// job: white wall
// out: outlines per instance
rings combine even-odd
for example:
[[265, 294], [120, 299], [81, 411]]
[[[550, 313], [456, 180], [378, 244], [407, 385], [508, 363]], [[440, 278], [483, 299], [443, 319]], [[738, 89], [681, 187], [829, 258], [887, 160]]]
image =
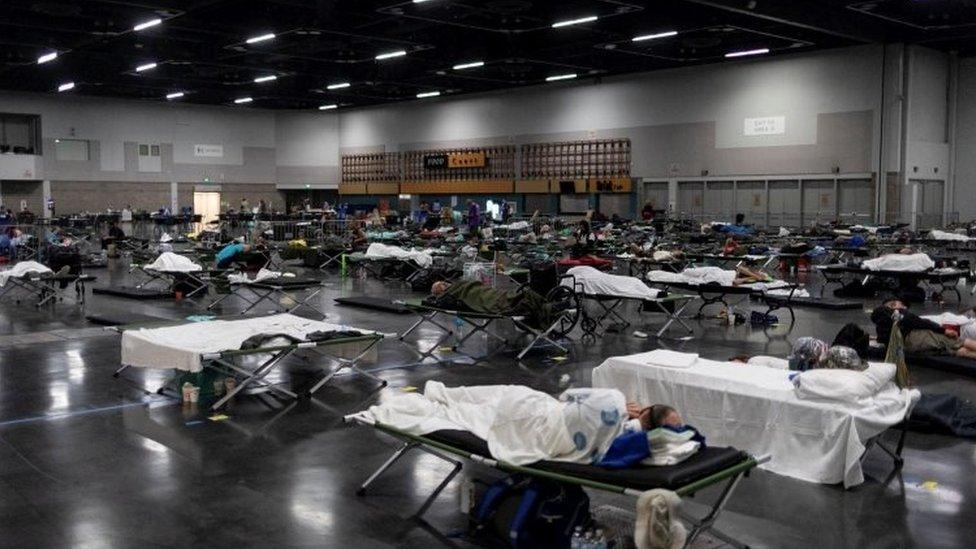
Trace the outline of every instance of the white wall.
[[[224, 180], [272, 183], [274, 178], [275, 114], [269, 111], [197, 106], [180, 103], [117, 100], [86, 97], [78, 95], [55, 95], [0, 93], [0, 108], [5, 112], [40, 114], [45, 153], [35, 178], [63, 180], [152, 181], [196, 181], [209, 174], [222, 174]], [[168, 144], [169, 158], [163, 158], [163, 171], [155, 174], [139, 173], [137, 162], [126, 158], [135, 143]], [[52, 145], [55, 138], [83, 139], [92, 142], [92, 163], [61, 163], [54, 158]], [[218, 144], [223, 146], [223, 158], [195, 157], [195, 144]]]
[[[743, 163], [733, 161], [720, 149], [741, 149], [745, 155], [780, 147], [802, 148], [822, 144], [819, 124], [825, 115], [878, 112], [880, 99], [881, 47], [870, 46], [688, 68], [606, 79], [601, 83], [583, 81], [473, 96], [427, 100], [347, 111], [340, 114], [340, 142], [342, 149], [380, 148], [399, 150], [442, 143], [460, 144], [482, 140], [517, 142], [533, 137], [564, 134], [568, 139], [597, 134], [627, 134], [629, 129], [640, 129], [646, 133], [671, 126], [686, 126], [672, 132], [686, 131], [700, 146], [717, 149], [715, 162], [733, 170]], [[667, 160], [641, 165], [643, 155], [658, 155], [665, 145], [648, 136], [639, 146], [635, 140], [635, 176], [659, 176]], [[751, 137], [743, 135], [744, 118], [786, 116], [786, 131], [783, 135]], [[879, 116], [868, 122], [868, 139], [874, 143]], [[819, 154], [812, 149], [779, 154]], [[865, 165], [876, 165], [876, 152], [871, 154]], [[677, 151], [674, 157], [684, 161], [686, 151]]]
[[954, 169], [955, 189], [955, 209], [959, 212], [961, 220], [976, 219], [976, 92], [976, 58], [960, 59], [958, 81], [956, 130], [955, 137], [955, 165]]
[[312, 113], [279, 113], [275, 119], [276, 165], [276, 179], [279, 184], [292, 184], [319, 183], [315, 186], [337, 186], [339, 175], [339, 147], [338, 116], [331, 112], [320, 112]]

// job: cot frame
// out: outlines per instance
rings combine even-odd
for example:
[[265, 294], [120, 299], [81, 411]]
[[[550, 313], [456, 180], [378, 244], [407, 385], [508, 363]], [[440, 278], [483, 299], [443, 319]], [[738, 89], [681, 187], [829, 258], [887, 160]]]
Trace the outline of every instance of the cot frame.
[[0, 299], [10, 294], [14, 294], [19, 291], [29, 294], [37, 298], [37, 302], [33, 305], [39, 308], [49, 303], [53, 303], [66, 298], [70, 299], [68, 289], [59, 287], [62, 282], [68, 282], [74, 289], [74, 303], [83, 309], [86, 304], [86, 283], [97, 280], [95, 276], [82, 274], [76, 275], [72, 274], [64, 275], [42, 275], [34, 273], [29, 273], [25, 276], [8, 278], [6, 285], [0, 288]]
[[[561, 483], [638, 498], [645, 491], [613, 484], [512, 464], [469, 452], [422, 436], [412, 434], [374, 420], [363, 411], [345, 416], [343, 422], [372, 427], [396, 439], [401, 443], [391, 456], [362, 483], [356, 492], [356, 496], [365, 496], [370, 486], [399, 460], [413, 450], [419, 450], [453, 465], [453, 469], [430, 494], [411, 518], [419, 521], [439, 495], [462, 470], [463, 460], [487, 466], [508, 473], [516, 473]], [[742, 479], [753, 469], [770, 460], [770, 456], [750, 457], [735, 465], [677, 488], [675, 492], [679, 497], [691, 496], [708, 487], [725, 482], [720, 494], [704, 517], [682, 516], [691, 526], [684, 547], [689, 549], [703, 532], [708, 532], [714, 537], [738, 549], [747, 549], [747, 545], [718, 530], [714, 525]]]
[[[901, 284], [907, 281], [925, 282], [926, 286], [938, 285], [942, 294], [949, 292], [955, 293], [958, 302], [962, 302], [961, 293], [958, 288], [959, 281], [968, 275], [967, 271], [957, 269], [954, 273], [934, 273], [930, 271], [915, 272], [911, 271], [897, 271], [885, 270], [873, 271], [859, 267], [853, 267], [845, 265], [830, 264], [816, 267], [825, 281], [821, 284], [820, 294], [822, 298], [828, 284], [843, 284], [844, 279], [849, 275], [856, 277], [863, 277], [861, 282], [866, 282], [872, 278], [894, 278]], [[976, 285], [971, 292], [976, 295]]]
[[436, 308], [409, 301], [402, 304], [421, 317], [398, 337], [399, 341], [404, 342], [405, 338], [424, 324], [431, 324], [443, 333], [436, 343], [426, 351], [411, 347], [419, 354], [422, 360], [432, 356], [448, 338], [454, 335], [454, 329], [435, 320], [438, 315], [448, 315], [453, 316], [473, 328], [451, 347], [452, 352], [461, 354], [460, 349], [466, 341], [480, 332], [502, 344], [495, 352], [501, 351], [509, 345], [509, 340], [490, 331], [488, 327], [499, 320], [509, 320], [520, 330], [531, 336], [531, 341], [515, 356], [519, 361], [538, 344], [545, 342], [557, 348], [564, 354], [568, 354], [569, 348], [550, 337], [551, 333], [557, 328], [565, 316], [576, 313], [575, 308], [558, 312], [548, 327], [544, 329], [537, 329], [527, 324], [524, 316], [512, 316], [491, 314]]
[[[273, 303], [282, 298], [286, 298], [295, 301], [294, 305], [277, 312], [290, 313], [302, 307], [309, 308], [324, 317], [328, 315], [308, 302], [325, 289], [325, 282], [309, 280], [306, 284], [299, 285], [275, 284], [273, 279], [268, 281], [240, 283], [229, 283], [230, 292], [220, 295], [205, 308], [209, 311], [228, 298], [235, 297], [248, 304], [240, 314], [244, 315], [265, 301]], [[297, 293], [306, 290], [314, 290], [306, 293], [303, 299], [298, 298]], [[248, 290], [254, 295], [253, 299], [245, 296], [242, 290]]]
[[[656, 332], [655, 337], [660, 338], [664, 335], [673, 323], [677, 322], [690, 334], [694, 334], [694, 329], [685, 322], [681, 315], [695, 297], [690, 295], [680, 294], [671, 295], [661, 298], [646, 299], [642, 298], [621, 296], [613, 296], [601, 294], [590, 294], [583, 292], [581, 285], [577, 282], [577, 294], [586, 300], [595, 302], [600, 306], [601, 310], [596, 318], [591, 319], [596, 323], [592, 332], [595, 336], [601, 328], [605, 334], [604, 322], [609, 319], [616, 319], [623, 323], [625, 329], [633, 324], [615, 310], [625, 302], [636, 301], [643, 306], [654, 305], [658, 312], [665, 314], [667, 318], [666, 323]], [[677, 306], [673, 312], [668, 311], [664, 304], [674, 302]]]
[[213, 277], [229, 271], [203, 268], [199, 271], [162, 271], [150, 268], [143, 264], [132, 264], [129, 269], [130, 273], [137, 269], [150, 278], [136, 285], [134, 289], [142, 289], [148, 287], [156, 281], [160, 281], [167, 285], [162, 290], [174, 291], [178, 276], [186, 276], [190, 281], [199, 287], [183, 296], [184, 299], [192, 299], [196, 297], [204, 297], [208, 294], [211, 283]]
[[797, 284], [790, 284], [773, 289], [790, 289], [789, 296], [768, 296], [767, 292], [746, 286], [722, 286], [710, 284], [704, 284], [694, 285], [685, 283], [663, 282], [651, 282], [652, 285], [658, 285], [666, 289], [672, 287], [687, 291], [694, 291], [702, 301], [695, 316], [697, 318], [703, 318], [703, 312], [706, 307], [713, 304], [722, 303], [728, 310], [729, 304], [725, 297], [732, 295], [739, 295], [747, 297], [754, 297], [762, 301], [766, 305], [767, 309], [764, 315], [768, 315], [777, 310], [785, 308], [790, 314], [792, 327], [796, 321], [795, 312], [793, 308], [793, 298], [795, 291], [801, 287]]
[[[336, 361], [339, 365], [300, 395], [309, 397], [331, 381], [340, 371], [346, 369], [378, 382], [381, 388], [387, 385], [387, 381], [360, 367], [357, 363], [386, 336], [378, 332], [366, 335], [315, 342], [311, 341], [249, 349], [229, 350], [201, 355], [202, 368], [212, 369], [222, 374], [239, 379], [235, 387], [211, 405], [211, 410], [216, 411], [251, 384], [289, 400], [295, 400], [299, 398], [298, 394], [264, 380], [284, 359], [300, 350], [310, 350]], [[332, 346], [360, 342], [368, 343], [361, 352], [351, 359], [328, 354], [321, 348]], [[270, 357], [253, 370], [247, 370], [233, 362], [233, 358], [270, 353]], [[154, 392], [161, 395], [168, 389], [179, 390], [174, 386], [179, 372]], [[109, 327], [120, 333], [130, 329], [142, 328], [147, 326], [140, 324], [136, 325]], [[132, 366], [124, 363], [112, 374], [116, 379], [125, 371]], [[154, 327], [162, 327], [174, 324], [158, 323]]]

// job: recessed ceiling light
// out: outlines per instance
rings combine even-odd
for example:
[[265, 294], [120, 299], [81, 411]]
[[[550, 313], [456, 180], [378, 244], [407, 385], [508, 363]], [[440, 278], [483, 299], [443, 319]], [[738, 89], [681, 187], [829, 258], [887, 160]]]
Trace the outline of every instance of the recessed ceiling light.
[[141, 65], [136, 67], [135, 71], [138, 72], [142, 72], [144, 71], [153, 69], [157, 67], [157, 64], [153, 62], [154, 63], [149, 63]]
[[246, 44], [252, 44], [256, 43], [270, 40], [275, 39], [276, 35], [272, 33], [269, 33], [257, 36], [246, 39]]
[[474, 61], [476, 62], [471, 62], [454, 65], [453, 68], [455, 70], [462, 70], [472, 68], [482, 67], [485, 63], [482, 61]]
[[389, 52], [376, 55], [375, 58], [377, 60], [382, 60], [392, 58], [399, 57], [407, 55], [407, 52], [404, 50], [399, 50], [397, 51]]
[[331, 104], [327, 105], [323, 105], [318, 107], [318, 110], [328, 110], [337, 109], [339, 105], [335, 104]]
[[267, 75], [269, 76], [264, 76], [255, 78], [253, 81], [256, 83], [261, 83], [271, 81], [273, 81], [277, 79], [277, 75]]
[[427, 92], [419, 93], [415, 96], [418, 98], [426, 98], [439, 96], [442, 93], [439, 91], [430, 91], [432, 92]]
[[180, 91], [181, 92], [176, 92], [170, 93], [165, 96], [167, 100], [177, 99], [182, 97], [186, 94], [184, 92]]
[[37, 60], [37, 64], [41, 64], [46, 63], [52, 61], [58, 57], [58, 52], [51, 52], [40, 56]]
[[330, 90], [340, 89], [347, 88], [351, 86], [351, 84], [347, 82], [343, 82], [341, 83], [331, 84], [327, 86], [327, 89]]
[[162, 24], [162, 20], [158, 18], [134, 25], [133, 30], [135, 31], [139, 31]]
[[769, 53], [770, 50], [767, 48], [761, 48], [750, 50], [738, 51], [726, 53], [724, 57], [729, 58], [739, 57], [746, 56], [757, 55]]
[[631, 39], [633, 42], [637, 42], [641, 41], [658, 39], [677, 35], [679, 33], [676, 31], [668, 31], [664, 32], [637, 36]]
[[577, 73], [571, 73], [567, 74], [555, 75], [545, 78], [547, 82], [562, 80], [573, 79], [577, 77]]
[[585, 23], [596, 21], [599, 17], [594, 15], [575, 19], [560, 21], [552, 24], [551, 27], [553, 28], [557, 28], [580, 24]]
[[235, 105], [236, 104], [240, 104], [249, 103], [253, 101], [254, 100], [250, 97], [242, 97], [244, 98], [239, 98], [234, 100]]
[[75, 83], [73, 82], [68, 82], [66, 83], [60, 84], [58, 87], [58, 92], [62, 92], [71, 90], [75, 87]]

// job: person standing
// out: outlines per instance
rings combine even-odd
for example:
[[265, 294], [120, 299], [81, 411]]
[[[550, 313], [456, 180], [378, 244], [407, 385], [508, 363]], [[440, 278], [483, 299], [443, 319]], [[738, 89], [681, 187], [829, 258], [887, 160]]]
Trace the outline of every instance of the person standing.
[[468, 217], [467, 221], [468, 225], [469, 233], [476, 233], [480, 225], [480, 206], [473, 200], [468, 198], [468, 211], [467, 213]]

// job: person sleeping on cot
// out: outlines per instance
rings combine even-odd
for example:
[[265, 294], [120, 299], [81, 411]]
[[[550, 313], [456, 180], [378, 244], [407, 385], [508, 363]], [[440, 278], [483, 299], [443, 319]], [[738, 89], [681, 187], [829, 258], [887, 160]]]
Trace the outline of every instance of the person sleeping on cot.
[[524, 316], [529, 324], [535, 327], [549, 326], [551, 316], [556, 312], [553, 305], [542, 296], [529, 288], [514, 290], [498, 290], [477, 281], [450, 282], [438, 281], [431, 286], [431, 295], [424, 299], [424, 305], [441, 309], [470, 311], [478, 313], [509, 316]]

